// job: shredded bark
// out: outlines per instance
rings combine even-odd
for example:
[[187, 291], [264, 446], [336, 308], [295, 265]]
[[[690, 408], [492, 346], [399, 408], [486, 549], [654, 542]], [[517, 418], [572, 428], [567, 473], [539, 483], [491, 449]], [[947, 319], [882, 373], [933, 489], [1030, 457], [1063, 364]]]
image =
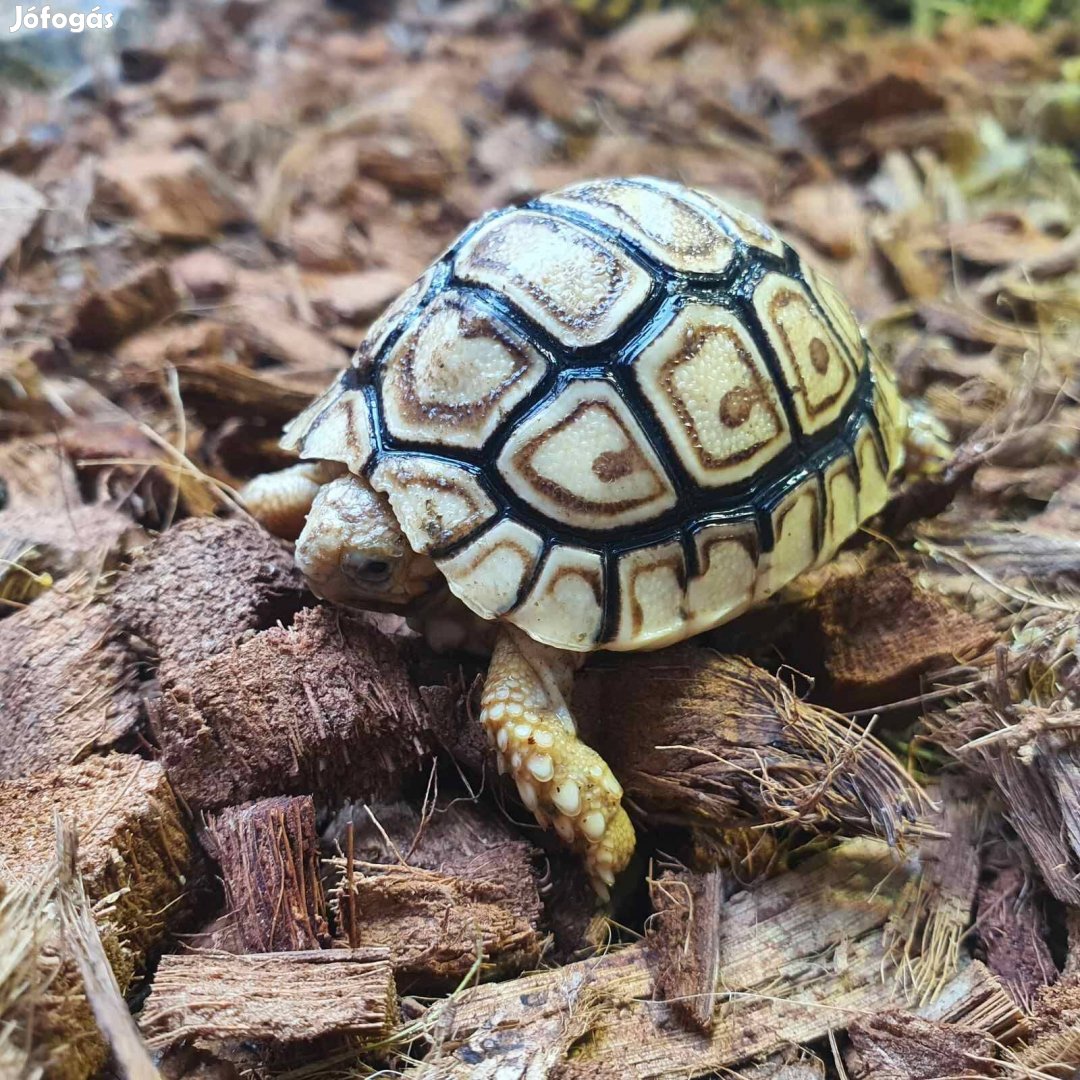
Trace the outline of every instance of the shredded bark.
[[1080, 1066], [1080, 984], [1074, 975], [1040, 991], [1035, 1005], [1033, 1027], [1030, 1040], [1015, 1052], [1020, 1065], [1032, 1071], [1034, 1075], [1071, 1078]]
[[919, 857], [923, 873], [905, 890], [900, 904], [890, 918], [889, 936], [902, 979], [917, 1000], [924, 1004], [936, 999], [943, 987], [954, 977], [965, 960], [963, 941], [970, 925], [980, 875], [980, 852], [985, 826], [985, 811], [970, 782], [962, 778], [945, 777], [940, 786], [928, 792], [938, 808], [930, 820], [936, 832], [921, 839]]
[[57, 899], [65, 945], [74, 957], [83, 981], [84, 990], [98, 1025], [109, 1046], [114, 1067], [125, 1080], [158, 1080], [158, 1074], [122, 994], [122, 989], [115, 975], [97, 926], [78, 867], [78, 839], [74, 827], [57, 812], [56, 817], [56, 859], [58, 870]]
[[994, 1043], [986, 1032], [924, 1020], [910, 1014], [886, 1012], [866, 1020], [857, 1021], [848, 1027], [848, 1036], [852, 1045], [844, 1060], [852, 1080], [934, 1080], [946, 1076], [960, 1080], [997, 1075]]
[[[418, 1079], [469, 1077], [480, 1078], [547, 1070], [558, 1077], [695, 1076], [734, 1067], [750, 1058], [813, 1039], [856, 1018], [892, 1009], [898, 1004], [895, 985], [881, 977], [889, 968], [881, 930], [912, 868], [896, 863], [885, 844], [860, 838], [803, 862], [798, 868], [729, 898], [719, 936], [721, 984], [713, 1030], [707, 1037], [680, 1024], [667, 1004], [653, 1000], [654, 985], [645, 945], [636, 945], [517, 980], [470, 989], [440, 1008], [435, 1051], [416, 1072]], [[955, 1010], [976, 1009], [986, 999], [988, 971], [975, 981], [964, 972], [942, 994]], [[1019, 1014], [1013, 1004], [1004, 1018], [998, 1010], [983, 1010], [993, 1030], [973, 1020], [969, 1026], [995, 1031], [1014, 1026]]]
[[219, 863], [232, 927], [246, 953], [312, 950], [328, 943], [325, 899], [319, 875], [314, 807], [310, 796], [288, 798], [279, 797], [229, 808], [208, 820], [203, 843]]
[[[1065, 0], [854, 0], [846, 5], [595, 0], [228, 0], [210, 5], [124, 0], [120, 27], [79, 34], [33, 31], [0, 37], [0, 810], [0, 1073], [92, 1080], [109, 1054], [60, 926], [51, 818], [58, 805], [79, 829], [86, 896], [71, 944], [101, 939], [91, 996], [114, 976], [133, 1009], [164, 991], [154, 1028], [165, 1078], [328, 1077], [384, 1071], [405, 1076], [840, 1079], [875, 1076], [1071, 1076], [1080, 1065], [1076, 974], [1080, 967], [1080, 761], [1074, 744], [1080, 707], [1080, 365], [1076, 38]], [[233, 495], [250, 478], [295, 462], [278, 444], [281, 427], [341, 372], [386, 304], [481, 215], [590, 178], [647, 175], [680, 180], [781, 229], [806, 266], [833, 281], [920, 420], [889, 505], [827, 562], [697, 643], [701, 647], [587, 662], [573, 707], [584, 736], [613, 764], [637, 832], [637, 855], [602, 906], [552, 829], [540, 830], [496, 771], [475, 711], [483, 658], [436, 653], [387, 614], [359, 617], [317, 604], [294, 570], [292, 553], [245, 518]], [[371, 1001], [349, 997], [345, 940], [360, 950], [373, 936], [388, 943]], [[226, 896], [177, 807], [188, 803], [218, 834]], [[931, 420], [955, 450], [945, 463], [923, 437]], [[210, 946], [229, 975], [183, 966]], [[735, 262], [776, 266], [744, 236]], [[775, 468], [799, 462], [817, 435], [774, 458]], [[894, 845], [836, 844], [841, 833], [874, 834]], [[345, 1033], [367, 1007], [381, 1033]], [[127, 1022], [115, 990], [103, 1026]], [[632, 319], [668, 312], [655, 292]], [[393, 985], [419, 996], [395, 1011]]]
[[1080, 749], [1075, 744], [1079, 714], [1074, 711], [1056, 712], [1033, 705], [1005, 706], [1000, 709], [986, 702], [967, 702], [932, 720], [931, 732], [959, 761], [992, 781], [1005, 806], [1005, 817], [1021, 838], [1053, 895], [1065, 903], [1080, 904], [1080, 771]]
[[[55, 863], [28, 883], [6, 884], [0, 880], [0, 987], [0, 1073], [16, 1077], [41, 1075], [60, 1080], [82, 1080], [97, 1073], [105, 1063], [109, 1049], [97, 1026], [75, 961], [64, 944], [56, 902], [57, 877]], [[120, 942], [115, 927], [105, 920], [99, 930], [112, 970], [120, 985], [128, 985], [134, 970], [130, 954]]]
[[114, 346], [133, 333], [162, 321], [176, 311], [180, 301], [166, 266], [155, 263], [141, 264], [126, 272], [120, 280], [89, 292], [80, 302], [74, 313], [74, 323], [68, 335], [73, 346], [101, 350]]
[[485, 978], [504, 977], [537, 967], [546, 941], [539, 927], [542, 911], [529, 845], [513, 841], [493, 846], [480, 853], [443, 862], [438, 871], [407, 865], [380, 866], [369, 863], [351, 867], [347, 858], [335, 860], [341, 870], [337, 905], [350, 940], [362, 946], [386, 945], [400, 984], [411, 989], [453, 989], [479, 962], [478, 975]]
[[[893, 842], [918, 817], [922, 796], [881, 743], [834, 713], [801, 701], [779, 680], [741, 657], [718, 656], [691, 645], [607, 668], [590, 668], [577, 679], [574, 701], [593, 744], [604, 756], [636, 805], [658, 821], [680, 822], [715, 831], [735, 826], [784, 823], [880, 834]], [[618, 725], [603, 723], [610, 716], [620, 717]]]
[[1018, 845], [997, 841], [984, 857], [987, 876], [979, 888], [976, 904], [974, 928], [980, 951], [987, 965], [1002, 981], [1025, 1008], [1030, 1009], [1039, 991], [1057, 978], [1058, 973], [1047, 943], [1049, 931], [1042, 887], [1022, 849], [1017, 851]]
[[822, 649], [822, 668], [828, 679], [828, 699], [838, 708], [861, 709], [907, 699], [920, 693], [922, 676], [982, 654], [998, 638], [993, 628], [977, 620], [919, 584], [914, 571], [902, 565], [888, 564], [862, 571], [835, 575], [815, 598], [812, 607], [817, 622], [809, 636]]
[[689, 1024], [706, 1033], [710, 1030], [720, 979], [720, 928], [724, 915], [723, 876], [719, 871], [702, 874], [686, 871], [666, 871], [649, 883], [654, 914], [647, 925], [648, 958], [654, 974], [655, 992], [658, 998], [671, 1002], [675, 1012]]
[[0, 595], [10, 598], [9, 585], [18, 586], [29, 573], [35, 575], [47, 574], [53, 581], [82, 572], [91, 580], [98, 580], [119, 567], [126, 556], [146, 541], [145, 533], [127, 515], [108, 506], [94, 504], [56, 508], [33, 506], [0, 512], [0, 558], [7, 560], [0, 573]]

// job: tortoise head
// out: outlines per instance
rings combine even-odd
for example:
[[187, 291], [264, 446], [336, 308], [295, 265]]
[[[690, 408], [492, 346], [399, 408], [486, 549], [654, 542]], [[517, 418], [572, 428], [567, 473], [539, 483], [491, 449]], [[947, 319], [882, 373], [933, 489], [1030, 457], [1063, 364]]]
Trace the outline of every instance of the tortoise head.
[[355, 607], [398, 608], [433, 590], [440, 576], [433, 560], [412, 550], [387, 500], [356, 475], [346, 474], [320, 487], [296, 545], [295, 562], [317, 594], [333, 602]]

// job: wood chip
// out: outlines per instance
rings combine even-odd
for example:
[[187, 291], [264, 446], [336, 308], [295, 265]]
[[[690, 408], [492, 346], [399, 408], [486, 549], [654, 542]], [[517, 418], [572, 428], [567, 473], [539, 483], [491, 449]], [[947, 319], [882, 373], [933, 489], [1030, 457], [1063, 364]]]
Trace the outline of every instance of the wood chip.
[[646, 941], [658, 999], [672, 1002], [673, 1011], [705, 1034], [711, 1029], [720, 979], [719, 971], [721, 926], [724, 914], [723, 875], [718, 871], [701, 874], [688, 871], [668, 872], [649, 882], [654, 914], [647, 924]]
[[667, 11], [647, 12], [628, 22], [609, 37], [599, 53], [603, 59], [615, 64], [632, 66], [653, 61], [660, 57], [677, 51], [690, 41], [696, 26], [696, 14], [688, 7], [677, 7]]
[[996, 639], [994, 627], [984, 625], [937, 594], [921, 587], [915, 574], [903, 565], [893, 564], [846, 572], [840, 567], [815, 598], [812, 607], [817, 624], [812, 634], [822, 649], [824, 670], [828, 676], [830, 700], [847, 709], [864, 709], [906, 699], [920, 692], [922, 675], [979, 655]]
[[288, 619], [302, 606], [307, 593], [290, 555], [282, 545], [249, 521], [200, 519], [181, 522], [139, 553], [129, 572], [120, 578], [110, 603], [120, 626], [149, 643], [159, 662], [158, 675], [166, 684], [203, 658], [232, 648], [251, 632]]
[[114, 754], [24, 779], [11, 779], [0, 782], [0, 818], [7, 823], [0, 836], [0, 884], [27, 881], [51, 867], [55, 851], [54, 812], [61, 811], [75, 826], [80, 837], [78, 865], [91, 903], [109, 899], [108, 914], [102, 916], [119, 930], [139, 967], [171, 926], [181, 923], [189, 913], [197, 863], [195, 850], [163, 768], [157, 763], [130, 755]]
[[[407, 865], [365, 866], [353, 877], [357, 916], [354, 933], [359, 945], [386, 945], [401, 985], [414, 989], [453, 989], [470, 971], [481, 956], [480, 977], [506, 977], [537, 967], [545, 939], [539, 927], [542, 910], [529, 845], [512, 840], [465, 858], [458, 858], [435, 871]], [[343, 909], [349, 905], [347, 884], [338, 902]]]
[[160, 263], [148, 263], [136, 267], [112, 285], [93, 289], [82, 299], [75, 311], [73, 324], [68, 336], [74, 347], [102, 350], [110, 348], [136, 332], [161, 321], [178, 310], [179, 300], [168, 270]]
[[227, 180], [199, 151], [179, 150], [167, 153], [119, 150], [98, 164], [95, 200], [101, 211], [133, 215], [142, 226], [166, 238], [185, 240], [208, 240], [216, 237], [226, 225], [247, 220], [248, 209]]
[[894, 838], [917, 813], [920, 797], [886, 749], [836, 715], [799, 701], [785, 684], [741, 657], [715, 655], [699, 646], [687, 646], [583, 671], [575, 684], [574, 707], [592, 744], [601, 752], [635, 804], [656, 820], [688, 823], [708, 831], [782, 821], [874, 832]]
[[305, 289], [313, 308], [327, 325], [342, 322], [353, 325], [366, 325], [411, 283], [405, 276], [393, 271], [372, 270], [361, 273], [312, 278], [305, 281]]
[[[393, 642], [363, 620], [326, 608], [314, 608], [297, 615], [290, 627], [265, 630], [205, 660], [171, 667], [167, 690], [151, 709], [151, 722], [173, 785], [190, 806], [201, 809], [217, 808], [272, 794], [318, 792], [322, 800], [395, 794], [406, 775], [419, 770], [425, 751], [423, 706]], [[209, 616], [215, 605], [187, 616], [189, 624]]]
[[852, 1046], [844, 1059], [852, 1080], [934, 1080], [943, 1076], [970, 1078], [998, 1075], [994, 1060], [995, 1050], [993, 1041], [986, 1032], [929, 1021], [902, 1012], [884, 1013], [866, 1020], [857, 1021], [847, 1029]]
[[865, 231], [865, 216], [854, 188], [841, 182], [826, 182], [802, 185], [786, 195], [776, 214], [777, 221], [798, 231], [823, 253], [838, 259], [849, 258], [855, 251]]
[[137, 685], [136, 657], [124, 645], [105, 605], [90, 599], [83, 590], [57, 587], [22, 610], [0, 621], [0, 699], [3, 703], [4, 724], [0, 731], [0, 781], [48, 771], [67, 765], [93, 751], [108, 748], [123, 739], [137, 726], [141, 714]]
[[212, 248], [202, 248], [173, 260], [170, 269], [175, 279], [195, 300], [203, 303], [221, 301], [231, 290], [236, 281], [235, 268], [231, 261]]
[[987, 965], [1009, 989], [1018, 1002], [1030, 1010], [1040, 990], [1057, 979], [1058, 972], [1048, 947], [1049, 929], [1046, 917], [1045, 892], [1023, 850], [999, 840], [984, 856], [984, 879], [979, 888], [975, 909], [975, 927], [980, 953]]
[[[644, 946], [634, 945], [561, 968], [465, 991], [447, 1008], [438, 1031], [440, 1052], [416, 1071], [417, 1080], [450, 1080], [554, 1072], [564, 1078], [648, 1076], [698, 1076], [732, 1067], [755, 1056], [814, 1039], [852, 1019], [895, 1007], [896, 1002], [880, 976], [888, 968], [880, 931], [907, 873], [880, 843], [860, 839], [813, 858], [793, 871], [732, 897], [725, 909], [719, 944], [723, 991], [710, 1037], [683, 1029], [666, 1004], [652, 1000], [654, 986]], [[982, 999], [983, 983], [958, 980], [949, 1000], [958, 1008]]]
[[156, 972], [152, 990], [140, 1018], [140, 1027], [150, 1046], [159, 1049], [186, 1040], [253, 1040], [279, 1045], [310, 1041], [327, 1035], [345, 1035], [369, 1044], [386, 1038], [399, 1020], [393, 974], [385, 949], [368, 949], [238, 955], [206, 954], [165, 956]]
[[926, 81], [906, 75], [889, 72], [843, 93], [826, 104], [813, 107], [803, 112], [802, 120], [825, 146], [832, 147], [857, 139], [864, 124], [871, 122], [914, 113], [940, 111], [946, 103], [942, 93]]

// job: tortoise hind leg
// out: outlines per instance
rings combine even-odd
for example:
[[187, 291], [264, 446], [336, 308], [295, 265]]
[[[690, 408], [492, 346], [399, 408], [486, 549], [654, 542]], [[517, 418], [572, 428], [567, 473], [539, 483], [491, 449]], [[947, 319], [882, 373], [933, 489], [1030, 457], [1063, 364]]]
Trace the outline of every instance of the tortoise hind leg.
[[238, 494], [242, 503], [252, 516], [270, 532], [284, 539], [296, 540], [302, 530], [315, 497], [321, 486], [332, 478], [340, 470], [321, 462], [301, 462], [281, 470], [256, 476], [241, 488]]
[[512, 626], [503, 625], [496, 642], [482, 696], [481, 720], [497, 753], [500, 771], [510, 771], [522, 800], [543, 827], [553, 824], [563, 841], [585, 857], [586, 868], [598, 893], [603, 897], [633, 853], [635, 842], [633, 827], [621, 804], [622, 789], [606, 762], [579, 738], [566, 702], [579, 656], [539, 644]]

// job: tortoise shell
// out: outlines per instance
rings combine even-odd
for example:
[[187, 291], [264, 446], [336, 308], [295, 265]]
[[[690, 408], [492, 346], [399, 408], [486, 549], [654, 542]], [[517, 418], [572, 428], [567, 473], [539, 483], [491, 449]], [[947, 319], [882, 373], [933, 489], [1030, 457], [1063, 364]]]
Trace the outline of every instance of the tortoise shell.
[[726, 621], [828, 557], [886, 501], [888, 479], [901, 460], [905, 412], [890, 375], [871, 353], [843, 297], [765, 225], [703, 192], [648, 177], [581, 183], [476, 221], [374, 324], [350, 366], [287, 430], [282, 444], [306, 458], [341, 462], [387, 496], [411, 547], [434, 558], [454, 594], [485, 619], [506, 618], [543, 643], [574, 650], [657, 648]]

